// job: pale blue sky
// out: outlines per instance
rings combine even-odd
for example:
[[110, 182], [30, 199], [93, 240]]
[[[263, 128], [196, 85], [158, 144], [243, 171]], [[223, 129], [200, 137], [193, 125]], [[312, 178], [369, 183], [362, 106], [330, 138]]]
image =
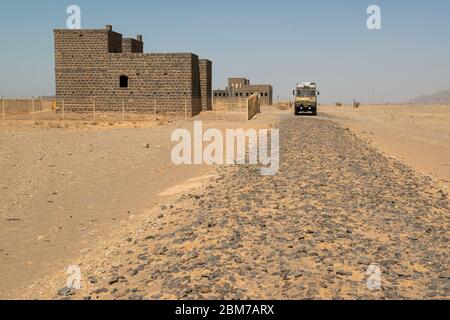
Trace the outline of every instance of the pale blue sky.
[[[75, 3], [82, 8], [82, 28], [102, 28], [107, 24], [113, 24], [114, 30], [128, 36], [143, 34], [146, 52], [193, 52], [214, 62], [214, 88], [225, 87], [227, 77], [246, 76], [254, 83], [272, 83], [276, 96], [289, 99], [296, 82], [314, 80], [318, 82], [323, 102], [350, 101], [354, 98], [366, 102], [372, 102], [374, 90], [376, 102], [403, 101], [419, 95], [450, 89], [450, 0], [419, 1], [415, 0], [317, 0], [313, 1], [291, 0], [268, 1], [160, 0], [146, 1], [66, 0], [2, 0], [0, 6], [0, 95], [11, 96], [54, 95], [53, 28], [65, 28], [67, 6]], [[369, 31], [366, 27], [366, 8], [373, 3], [382, 8], [382, 31]]]

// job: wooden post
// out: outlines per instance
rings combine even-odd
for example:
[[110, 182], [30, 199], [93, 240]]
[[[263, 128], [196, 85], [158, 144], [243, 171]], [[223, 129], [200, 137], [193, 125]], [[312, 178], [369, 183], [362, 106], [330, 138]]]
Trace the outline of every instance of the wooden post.
[[93, 108], [94, 118], [94, 122], [96, 122], [96, 104], [95, 99], [94, 97], [93, 104]]
[[125, 103], [123, 99], [122, 102], [122, 121], [125, 121]]
[[5, 120], [5, 99], [2, 95], [2, 119]]
[[259, 94], [258, 95], [258, 111], [256, 112], [261, 113], [261, 103], [262, 97], [261, 93]]
[[62, 108], [63, 118], [63, 122], [65, 122], [65, 103], [63, 99], [62, 102]]
[[154, 100], [154, 111], [155, 121], [157, 118], [157, 102], [155, 98]]
[[34, 97], [32, 97], [32, 112], [33, 122], [35, 122], [35, 110]]
[[246, 104], [247, 121], [250, 120], [249, 117], [250, 119], [249, 114], [249, 99], [247, 99]]
[[184, 105], [185, 111], [185, 120], [187, 117], [187, 100], [185, 97], [185, 107]]
[[41, 113], [42, 111], [43, 113], [43, 100], [41, 95], [40, 100]]

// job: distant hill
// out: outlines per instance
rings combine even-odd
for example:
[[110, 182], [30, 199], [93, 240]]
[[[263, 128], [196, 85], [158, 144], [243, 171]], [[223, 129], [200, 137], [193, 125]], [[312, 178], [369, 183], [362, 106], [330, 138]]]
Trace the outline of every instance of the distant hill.
[[434, 105], [439, 104], [450, 104], [450, 90], [446, 90], [435, 94], [429, 95], [424, 95], [408, 101], [408, 103], [415, 104], [427, 104], [425, 105], [431, 104], [429, 105], [434, 104]]

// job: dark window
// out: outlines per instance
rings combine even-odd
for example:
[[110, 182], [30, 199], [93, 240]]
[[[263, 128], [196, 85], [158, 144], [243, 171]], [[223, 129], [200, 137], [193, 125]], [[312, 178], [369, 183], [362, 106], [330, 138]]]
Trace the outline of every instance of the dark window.
[[120, 76], [120, 88], [128, 88], [128, 79], [129, 81], [128, 77], [123, 75], [124, 76]]

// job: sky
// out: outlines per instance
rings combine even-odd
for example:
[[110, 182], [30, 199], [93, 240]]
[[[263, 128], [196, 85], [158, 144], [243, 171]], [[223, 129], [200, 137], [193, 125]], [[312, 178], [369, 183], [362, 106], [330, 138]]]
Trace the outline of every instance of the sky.
[[[296, 82], [317, 81], [323, 103], [343, 102], [347, 103], [355, 99], [365, 103], [387, 103], [402, 102], [414, 97], [450, 89], [450, 0], [419, 0], [271, 0], [222, 1], [210, 0], [130, 0], [126, 1], [102, 0], [2, 0], [0, 6], [0, 94], [9, 97], [25, 97], [55, 94], [53, 29], [66, 28], [68, 5], [78, 5], [81, 9], [82, 28], [101, 29], [108, 24], [113, 25], [113, 29], [127, 37], [143, 34], [146, 52], [191, 52], [213, 61], [213, 85], [214, 89], [226, 87], [227, 77], [247, 77], [254, 84], [273, 84], [275, 99], [290, 99]], [[367, 7], [375, 4], [381, 8], [381, 30], [368, 30], [366, 23], [368, 18]]]

